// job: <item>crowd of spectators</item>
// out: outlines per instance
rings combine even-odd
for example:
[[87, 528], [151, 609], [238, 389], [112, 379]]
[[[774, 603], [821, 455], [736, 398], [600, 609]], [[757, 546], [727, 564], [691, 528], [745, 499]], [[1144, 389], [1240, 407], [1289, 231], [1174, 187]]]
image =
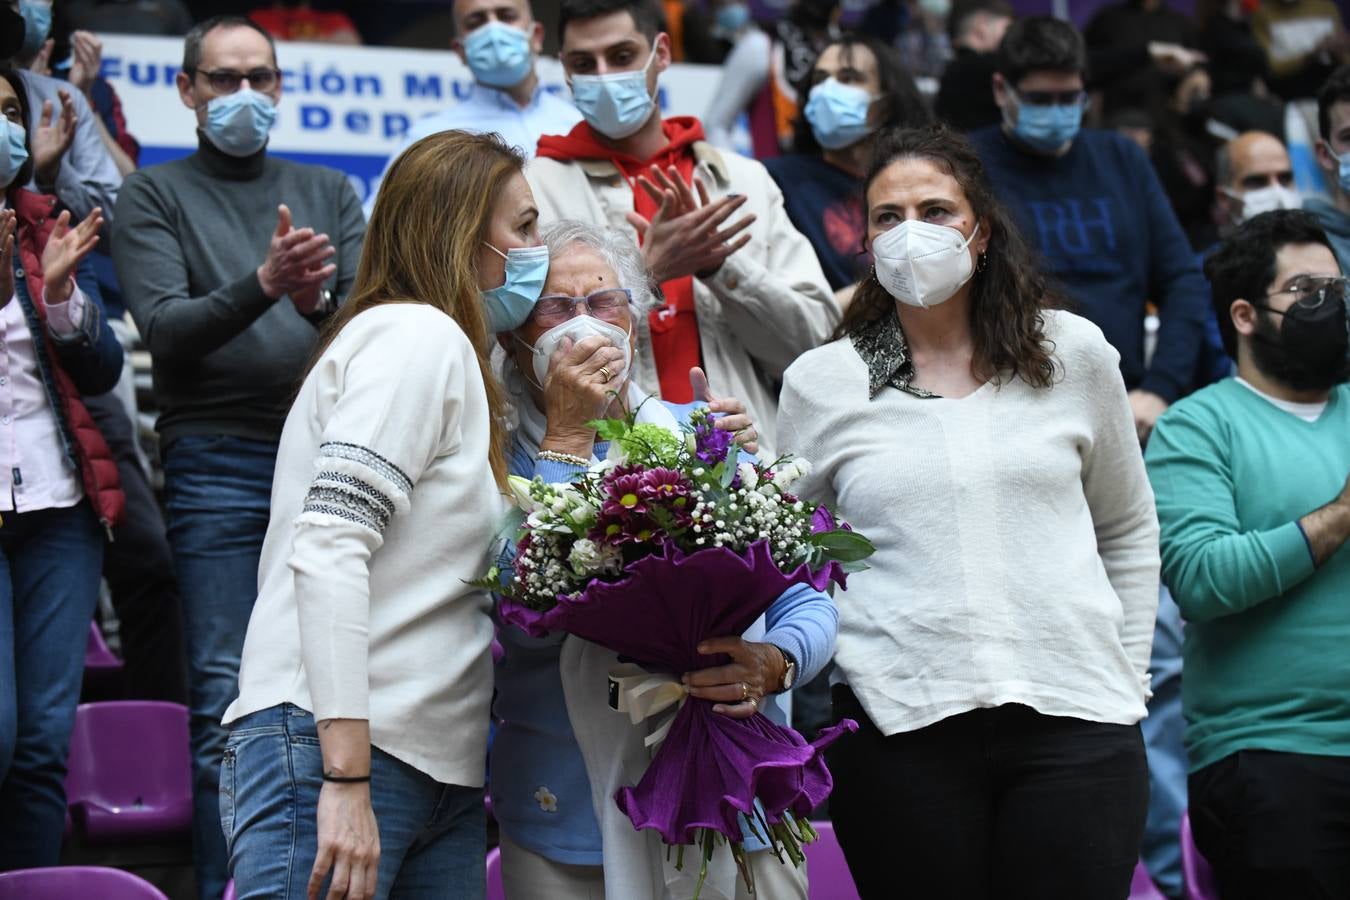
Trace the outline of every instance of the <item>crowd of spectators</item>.
[[[880, 336], [850, 305], [881, 299], [873, 191], [897, 159], [974, 152], [946, 169], [973, 220], [1008, 227], [996, 244], [940, 214], [922, 221], [957, 229], [980, 277], [988, 254], [1005, 254], [1044, 276], [1045, 301], [1090, 322], [1115, 368], [1092, 391], [1122, 390], [1135, 442], [1108, 464], [1155, 496], [1161, 571], [1149, 580], [1151, 657], [1139, 676], [1151, 801], [1136, 846], [1164, 894], [1181, 897], [1180, 822], [1187, 807], [1225, 898], [1349, 896], [1350, 675], [1341, 650], [1350, 530], [1345, 287], [1339, 276], [1350, 266], [1350, 35], [1331, 0], [1201, 0], [1185, 10], [1164, 0], [1126, 0], [1101, 6], [1079, 27], [1002, 0], [879, 0], [860, 10], [832, 0], [791, 0], [775, 11], [741, 0], [565, 0], [458, 0], [444, 4], [336, 4], [291, 0], [258, 6], [172, 0], [16, 0], [0, 9], [0, 162], [7, 193], [0, 220], [0, 549], [0, 870], [57, 863], [62, 839], [64, 765], [86, 632], [103, 580], [125, 659], [125, 696], [185, 703], [191, 711], [195, 879], [202, 900], [220, 898], [229, 874], [217, 787], [268, 527], [281, 427], [325, 325], [356, 280], [373, 193], [363, 209], [346, 176], [269, 152], [288, 41], [395, 45], [420, 27], [466, 64], [474, 85], [446, 109], [413, 124], [390, 154], [385, 173], [419, 139], [450, 130], [496, 133], [521, 153], [540, 222], [571, 219], [634, 237], [658, 302], [632, 321], [635, 382], [675, 404], [704, 399], [691, 367], [747, 406], [764, 454], [787, 451], [775, 429], [785, 374], [804, 353], [873, 330], [892, 355], [864, 356], [877, 389], [924, 396], [905, 373], [940, 360], [906, 344], [904, 320]], [[181, 36], [182, 129], [196, 129], [196, 151], [141, 169], [136, 129], [100, 68], [104, 34]], [[660, 115], [655, 97], [677, 62], [721, 66], [721, 83], [703, 117]], [[809, 732], [831, 722], [829, 668], [795, 691], [797, 724]], [[132, 358], [141, 349], [152, 359], [154, 434], [143, 441]], [[536, 63], [557, 52], [571, 95], [544, 90]], [[1298, 181], [1294, 143], [1308, 121], [1314, 170]], [[890, 864], [861, 842], [846, 847], [859, 872]], [[1141, 720], [1122, 702], [1094, 719], [1132, 727]], [[943, 136], [934, 143], [885, 141], [909, 128]]]

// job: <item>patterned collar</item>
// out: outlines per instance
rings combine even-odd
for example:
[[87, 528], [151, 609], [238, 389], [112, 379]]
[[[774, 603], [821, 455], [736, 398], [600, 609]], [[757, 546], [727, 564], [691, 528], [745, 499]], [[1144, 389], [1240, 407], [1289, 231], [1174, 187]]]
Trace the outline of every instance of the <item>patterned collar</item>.
[[868, 367], [869, 379], [869, 398], [874, 399], [883, 387], [889, 385], [916, 397], [924, 399], [935, 398], [936, 394], [910, 385], [915, 373], [906, 340], [895, 314], [887, 314], [863, 327], [849, 336], [856, 351]]

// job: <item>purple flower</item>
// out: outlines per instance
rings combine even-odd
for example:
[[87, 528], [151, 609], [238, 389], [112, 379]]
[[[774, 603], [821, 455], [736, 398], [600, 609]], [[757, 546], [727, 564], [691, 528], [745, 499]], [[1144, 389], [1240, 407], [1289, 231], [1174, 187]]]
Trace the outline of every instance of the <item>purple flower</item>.
[[733, 439], [732, 432], [716, 429], [712, 420], [704, 420], [695, 429], [696, 457], [708, 465], [714, 465], [725, 460], [731, 447]]
[[690, 485], [683, 473], [667, 468], [654, 468], [643, 472], [640, 478], [639, 493], [643, 499], [662, 501], [688, 496]]

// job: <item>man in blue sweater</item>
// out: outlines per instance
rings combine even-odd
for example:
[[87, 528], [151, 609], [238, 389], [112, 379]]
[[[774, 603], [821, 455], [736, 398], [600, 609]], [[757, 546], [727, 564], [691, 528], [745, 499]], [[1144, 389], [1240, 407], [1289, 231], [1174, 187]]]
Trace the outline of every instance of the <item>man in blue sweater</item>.
[[[997, 193], [1013, 212], [1029, 241], [1041, 251], [1048, 273], [1056, 277], [1075, 310], [1097, 324], [1118, 352], [1141, 443], [1145, 442], [1155, 420], [1191, 383], [1204, 332], [1208, 288], [1147, 156], [1132, 142], [1109, 131], [1079, 130], [1086, 97], [1084, 82], [1085, 52], [1082, 38], [1070, 24], [1048, 17], [1029, 17], [1013, 23], [1002, 42], [992, 88], [1004, 122], [971, 134]], [[1160, 324], [1155, 352], [1145, 364], [1145, 307], [1150, 301], [1159, 308]]]
[[[1054, 275], [1074, 310], [1097, 324], [1117, 351], [1141, 445], [1166, 407], [1192, 386], [1205, 338], [1209, 291], [1195, 257], [1147, 157], [1133, 142], [1110, 131], [1079, 130], [1087, 98], [1084, 81], [1086, 54], [1082, 37], [1070, 24], [1048, 17], [1028, 17], [1012, 24], [1000, 45], [993, 89], [1004, 123], [971, 134], [996, 192], [1017, 218], [1028, 240], [1040, 250], [1048, 274]], [[1143, 726], [1150, 767], [1151, 800], [1142, 853], [1162, 889], [1180, 895], [1179, 821], [1186, 804], [1185, 755], [1181, 742], [1181, 624], [1179, 610], [1163, 591], [1150, 666], [1153, 694]], [[1149, 301], [1159, 308], [1160, 324], [1152, 359], [1146, 359], [1144, 322]]]

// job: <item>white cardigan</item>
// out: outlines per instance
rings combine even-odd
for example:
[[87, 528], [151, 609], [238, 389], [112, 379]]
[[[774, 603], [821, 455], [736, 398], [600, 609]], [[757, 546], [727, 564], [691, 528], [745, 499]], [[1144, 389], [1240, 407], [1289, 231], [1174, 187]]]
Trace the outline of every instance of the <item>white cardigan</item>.
[[1144, 717], [1149, 690], [1148, 666], [1159, 588], [1159, 526], [1115, 351], [1093, 324], [1068, 312], [1046, 312], [1047, 329], [1062, 376], [1051, 388], [1034, 388], [1020, 379], [985, 385], [964, 399], [923, 399], [886, 385], [870, 400], [868, 369], [848, 338], [807, 353], [786, 372], [779, 417], [779, 446], [810, 458], [816, 468], [799, 490], [802, 496], [837, 505], [839, 513], [877, 546], [868, 571], [850, 577], [848, 590], [836, 596], [840, 616], [835, 662], [870, 717], [885, 735], [911, 731], [974, 708], [1019, 702], [1046, 714], [1129, 725]]
[[451, 318], [425, 304], [388, 304], [360, 313], [343, 329], [308, 375], [286, 420], [275, 470], [270, 524], [262, 552], [257, 599], [248, 628], [240, 672], [240, 695], [226, 712], [225, 723], [287, 701], [312, 712], [318, 718], [369, 719], [373, 745], [441, 782], [475, 787], [483, 784], [491, 683], [489, 595], [464, 584], [487, 570], [491, 540], [503, 507], [489, 467], [489, 413], [482, 379], [471, 342]]

